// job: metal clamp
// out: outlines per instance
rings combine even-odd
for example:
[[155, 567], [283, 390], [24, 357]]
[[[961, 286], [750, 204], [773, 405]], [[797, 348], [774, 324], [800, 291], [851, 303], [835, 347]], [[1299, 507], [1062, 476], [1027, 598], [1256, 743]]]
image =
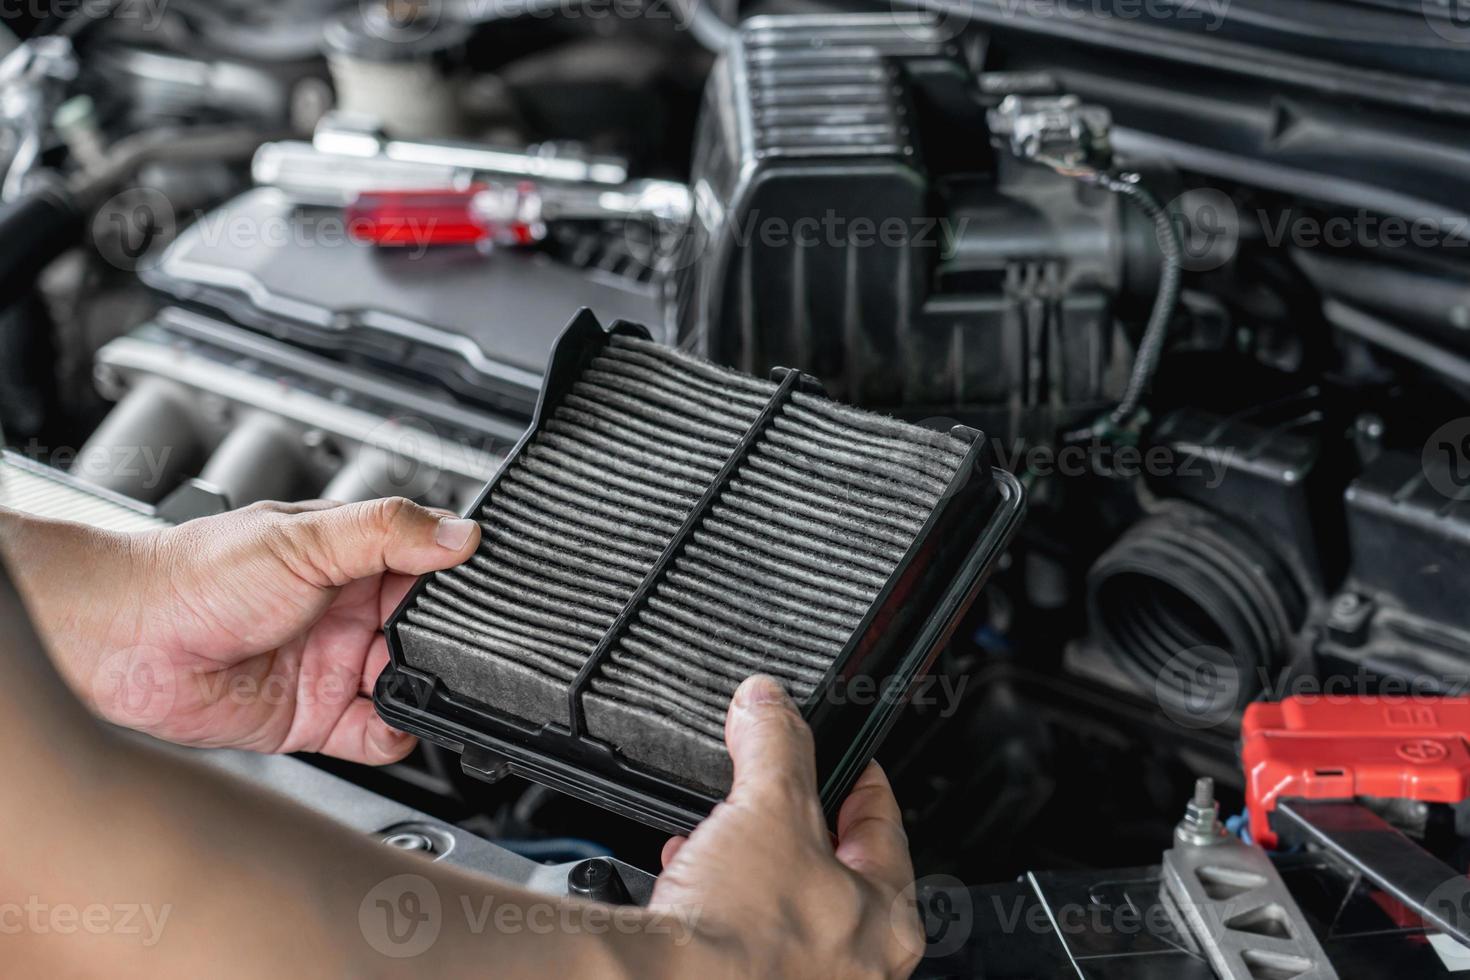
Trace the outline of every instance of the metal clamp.
[[1110, 131], [1111, 115], [1105, 107], [1083, 103], [1076, 95], [1044, 96], [1009, 95], [995, 108], [988, 112], [988, 121], [992, 134], [1005, 139], [1011, 152], [1020, 159], [1041, 164], [1066, 175], [1077, 176], [1105, 171], [1111, 161]]
[[1184, 934], [1191, 938], [1223, 980], [1251, 980], [1264, 976], [1290, 977], [1294, 980], [1336, 980], [1337, 975], [1312, 930], [1265, 851], [1225, 833], [1219, 822], [1212, 780], [1200, 779], [1184, 820], [1175, 831], [1175, 846], [1164, 853], [1162, 902]]

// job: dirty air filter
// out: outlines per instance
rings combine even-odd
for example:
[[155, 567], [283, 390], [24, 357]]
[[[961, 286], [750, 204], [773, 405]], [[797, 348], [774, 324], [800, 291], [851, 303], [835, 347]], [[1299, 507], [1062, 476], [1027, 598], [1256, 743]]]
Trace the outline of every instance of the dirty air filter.
[[777, 369], [774, 382], [754, 379], [652, 343], [644, 328], [620, 322], [607, 331], [584, 311], [556, 345], [532, 428], [471, 510], [484, 529], [480, 551], [461, 566], [420, 579], [387, 624], [392, 661], [375, 690], [379, 710], [391, 724], [462, 753], [465, 770], [489, 779], [514, 771], [668, 830], [687, 831], [724, 795], [732, 774], [721, 736], [728, 699], [743, 678], [760, 671], [782, 680], [814, 728], [824, 806], [835, 807], [873, 752], [905, 697], [975, 596], [1021, 512], [1021, 489], [1008, 474], [992, 469], [984, 440], [972, 430], [933, 431], [832, 403], [805, 375]]

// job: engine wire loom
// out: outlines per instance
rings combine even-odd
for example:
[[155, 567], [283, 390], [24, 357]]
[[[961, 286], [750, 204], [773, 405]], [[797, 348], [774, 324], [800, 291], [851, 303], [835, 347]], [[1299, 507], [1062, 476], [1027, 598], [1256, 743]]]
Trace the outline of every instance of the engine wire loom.
[[1169, 211], [1145, 186], [1139, 173], [1114, 169], [1109, 133], [1112, 118], [1105, 108], [1082, 103], [1075, 95], [1029, 97], [1010, 95], [987, 114], [993, 136], [1003, 139], [1012, 154], [1019, 159], [1043, 165], [1062, 175], [1104, 188], [1130, 201], [1152, 224], [1160, 253], [1161, 269], [1155, 300], [1141, 338], [1125, 392], [1115, 408], [1089, 428], [1069, 435], [1069, 440], [1085, 439], [1095, 435], [1110, 436], [1128, 428], [1138, 414], [1166, 346], [1170, 323], [1177, 308], [1182, 280], [1183, 248]]

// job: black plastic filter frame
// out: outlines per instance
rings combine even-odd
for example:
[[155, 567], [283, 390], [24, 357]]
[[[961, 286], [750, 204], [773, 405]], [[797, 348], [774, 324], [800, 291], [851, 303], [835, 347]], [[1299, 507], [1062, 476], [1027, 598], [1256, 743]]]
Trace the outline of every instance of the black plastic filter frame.
[[[859, 626], [801, 709], [814, 731], [822, 804], [831, 818], [902, 707], [977, 595], [1025, 510], [1022, 488], [1012, 475], [992, 466], [988, 443], [974, 430], [958, 427], [951, 432], [971, 445], [943, 496]], [[429, 575], [416, 583], [385, 625], [391, 661], [377, 682], [373, 700], [387, 723], [460, 754], [465, 772], [491, 781], [513, 772], [668, 832], [687, 833], [720, 801], [625, 759], [611, 745], [587, 736], [581, 700], [592, 679], [773, 420], [796, 392], [822, 393], [819, 383], [797, 371], [775, 370], [776, 390], [581, 668], [569, 689], [569, 725], [528, 723], [446, 689], [435, 676], [406, 663], [397, 629], [428, 583]], [[649, 338], [646, 328], [620, 321], [604, 329], [588, 310], [580, 311], [555, 344], [531, 426], [466, 513], [475, 516], [590, 363], [617, 334]], [[874, 680], [872, 697], [850, 697], [851, 681], [859, 676]]]

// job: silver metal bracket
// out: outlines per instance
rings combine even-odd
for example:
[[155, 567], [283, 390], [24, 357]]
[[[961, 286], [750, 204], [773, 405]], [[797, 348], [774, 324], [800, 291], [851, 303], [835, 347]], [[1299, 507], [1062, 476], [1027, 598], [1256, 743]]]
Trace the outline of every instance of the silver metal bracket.
[[1212, 789], [1207, 780], [1202, 780], [1190, 810], [1175, 836], [1175, 846], [1164, 853], [1162, 902], [1182, 933], [1191, 938], [1222, 980], [1336, 980], [1337, 975], [1312, 930], [1265, 851], [1218, 830]]

